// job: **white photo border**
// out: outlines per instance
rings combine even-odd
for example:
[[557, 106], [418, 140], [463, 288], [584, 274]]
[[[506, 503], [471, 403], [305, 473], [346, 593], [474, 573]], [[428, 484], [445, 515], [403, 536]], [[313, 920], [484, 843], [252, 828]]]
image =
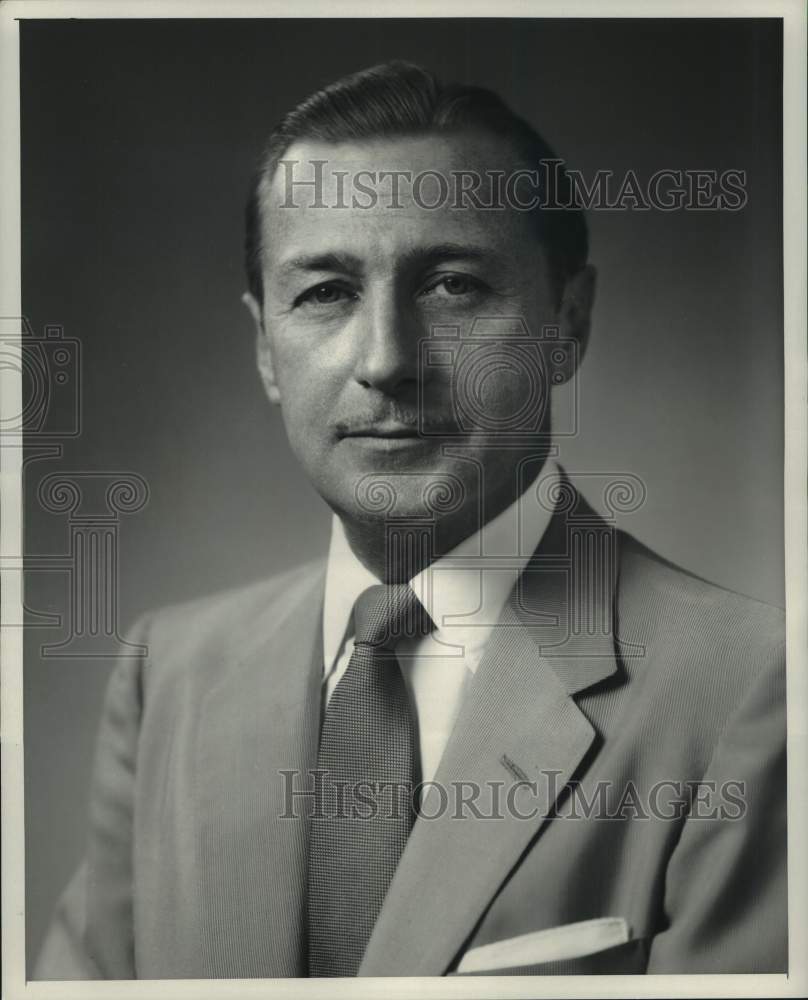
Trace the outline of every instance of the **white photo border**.
[[[497, 0], [467, 0], [460, 9], [449, 1], [408, 0], [407, 17], [748, 18], [782, 18], [784, 43], [783, 177], [785, 421], [785, 460], [784, 464], [788, 714], [789, 975], [704, 975], [424, 978], [335, 980], [175, 980], [56, 983], [25, 981], [25, 886], [22, 676], [22, 629], [3, 625], [0, 634], [0, 730], [2, 734], [2, 995], [9, 1000], [84, 1000], [146, 997], [160, 1000], [251, 997], [304, 998], [327, 997], [409, 998], [636, 997], [796, 997], [808, 995], [808, 959], [798, 940], [808, 941], [808, 674], [806, 600], [808, 589], [808, 505], [806, 501], [806, 387], [808, 383], [806, 306], [806, 7], [798, 0]], [[239, 0], [226, 4], [209, 0], [6, 0], [0, 8], [0, 215], [4, 237], [0, 246], [0, 316], [21, 316], [19, 20], [78, 18], [274, 18], [401, 17], [401, 6], [393, 0], [353, 0], [335, 5], [333, 0], [299, 0], [293, 5], [275, 0]], [[10, 563], [22, 558], [22, 441], [5, 435], [0, 454], [1, 511], [0, 552]], [[2, 564], [2, 622], [22, 620], [21, 576]], [[4, 382], [0, 417], [21, 412], [22, 387]]]

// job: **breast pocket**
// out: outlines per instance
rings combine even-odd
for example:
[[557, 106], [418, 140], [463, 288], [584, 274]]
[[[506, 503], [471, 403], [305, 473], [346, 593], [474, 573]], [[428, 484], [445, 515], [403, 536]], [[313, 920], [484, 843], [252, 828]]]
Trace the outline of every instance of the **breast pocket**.
[[648, 949], [647, 939], [637, 938], [592, 954], [531, 964], [488, 968], [484, 970], [468, 971], [458, 970], [448, 974], [463, 976], [510, 976], [567, 975], [620, 975], [643, 974], [647, 971]]

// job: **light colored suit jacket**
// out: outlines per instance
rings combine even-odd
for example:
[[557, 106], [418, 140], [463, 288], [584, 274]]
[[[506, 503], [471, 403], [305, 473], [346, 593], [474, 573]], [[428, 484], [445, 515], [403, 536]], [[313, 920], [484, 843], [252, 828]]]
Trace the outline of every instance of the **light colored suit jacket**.
[[[787, 968], [784, 638], [781, 611], [702, 581], [669, 564], [624, 533], [601, 531], [603, 524], [579, 499], [576, 510], [594, 529], [572, 538], [568, 516], [557, 513], [489, 640], [435, 778], [446, 787], [467, 780], [505, 792], [520, 781], [526, 797], [512, 796], [519, 812], [529, 812], [538, 799], [541, 814], [524, 820], [512, 808], [495, 820], [444, 812], [438, 819], [416, 821], [359, 969], [362, 976], [452, 975], [469, 950], [533, 932], [601, 917], [623, 918], [630, 940], [594, 954], [485, 970], [513, 973], [780, 972]], [[147, 615], [133, 637], [150, 648], [148, 658], [120, 661], [111, 678], [99, 736], [87, 857], [62, 897], [41, 953], [35, 979], [305, 976], [306, 822], [282, 818], [287, 802], [279, 771], [315, 767], [320, 708], [323, 565], [317, 563], [251, 587]], [[595, 801], [605, 787], [611, 815], [622, 802], [624, 818], [582, 817], [573, 802]], [[614, 542], [614, 560], [593, 578], [586, 547]], [[677, 788], [690, 798], [678, 818], [664, 818]], [[699, 818], [717, 801], [726, 806], [724, 818]]]

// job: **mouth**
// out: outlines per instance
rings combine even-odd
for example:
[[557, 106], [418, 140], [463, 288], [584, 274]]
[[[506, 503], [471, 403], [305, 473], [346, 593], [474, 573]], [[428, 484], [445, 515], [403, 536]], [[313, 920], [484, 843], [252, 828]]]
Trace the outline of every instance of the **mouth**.
[[348, 442], [356, 446], [381, 451], [390, 451], [413, 447], [424, 444], [426, 440], [420, 433], [416, 425], [393, 422], [384, 423], [352, 428], [340, 435], [340, 440]]
[[406, 430], [396, 430], [383, 432], [376, 430], [352, 433], [345, 436], [349, 438], [371, 439], [383, 441], [388, 440], [401, 440], [420, 439], [421, 435], [415, 430], [410, 429]]
[[414, 424], [391, 421], [386, 421], [381, 423], [353, 428], [344, 431], [340, 436], [345, 438], [374, 439], [382, 441], [389, 440], [402, 440], [417, 439], [421, 437], [418, 426]]

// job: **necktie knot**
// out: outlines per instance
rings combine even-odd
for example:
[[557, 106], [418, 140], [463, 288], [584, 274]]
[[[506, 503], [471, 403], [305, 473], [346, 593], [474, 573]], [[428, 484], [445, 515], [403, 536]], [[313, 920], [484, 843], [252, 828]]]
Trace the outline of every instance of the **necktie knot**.
[[357, 600], [354, 608], [355, 644], [363, 644], [391, 650], [400, 639], [424, 636], [432, 629], [432, 622], [423, 606], [409, 585], [403, 583], [392, 585], [375, 585], [364, 591]]

